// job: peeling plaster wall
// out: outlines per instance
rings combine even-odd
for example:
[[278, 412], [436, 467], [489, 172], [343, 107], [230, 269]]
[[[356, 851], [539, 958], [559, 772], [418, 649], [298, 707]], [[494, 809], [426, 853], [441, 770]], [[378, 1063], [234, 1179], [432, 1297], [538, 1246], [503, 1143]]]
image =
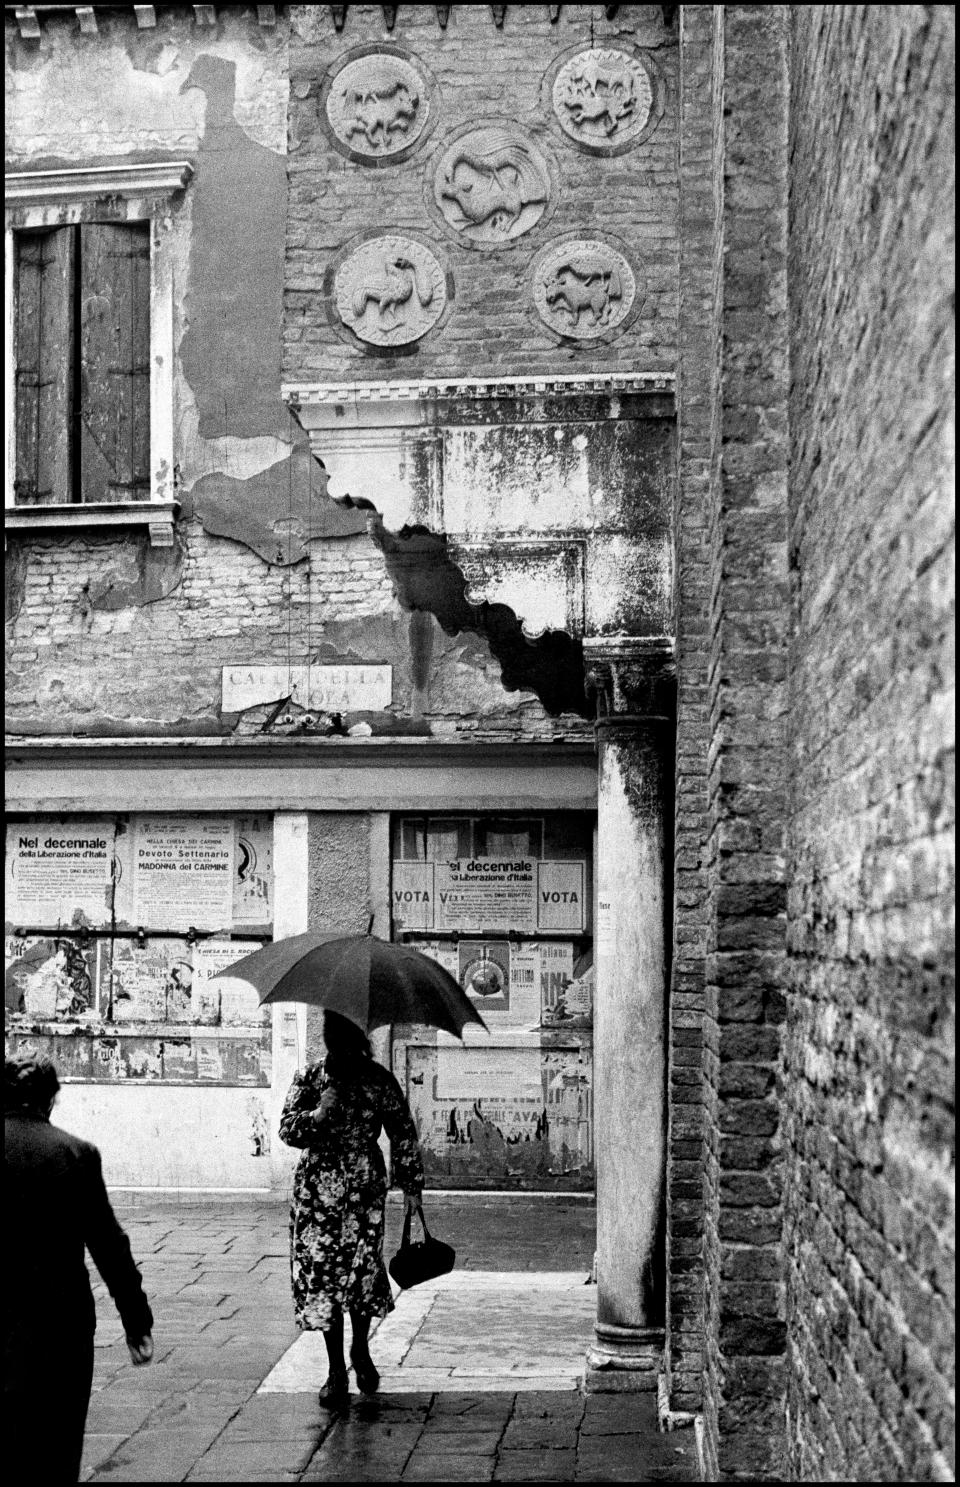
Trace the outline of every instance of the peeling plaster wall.
[[18, 170], [187, 157], [196, 169], [188, 189], [172, 199], [169, 233], [175, 289], [175, 446], [181, 507], [172, 548], [151, 548], [145, 536], [89, 529], [75, 535], [11, 536], [7, 551], [8, 727], [13, 734], [124, 736], [256, 733], [272, 709], [221, 716], [221, 667], [352, 660], [386, 662], [394, 668], [394, 701], [384, 714], [347, 716], [378, 731], [546, 737], [584, 727], [578, 718], [551, 720], [530, 691], [505, 692], [496, 660], [478, 636], [448, 637], [430, 620], [431, 662], [413, 685], [409, 617], [400, 612], [382, 556], [367, 536], [368, 514], [340, 507], [326, 496], [326, 476], [280, 398], [283, 255], [287, 202], [288, 29], [283, 17], [275, 30], [260, 29], [252, 12], [227, 8], [214, 28], [196, 27], [190, 13], [160, 10], [156, 29], [138, 31], [131, 13], [98, 15], [99, 34], [87, 38], [71, 19], [44, 18], [39, 42], [24, 42], [12, 20], [6, 26], [8, 167]]
[[190, 159], [196, 171], [187, 190], [173, 199], [169, 213], [174, 302], [176, 457], [184, 516], [197, 514], [213, 531], [245, 542], [273, 562], [298, 561], [306, 537], [362, 531], [363, 521], [325, 501], [323, 478], [279, 396], [282, 258], [286, 213], [287, 28], [263, 30], [249, 11], [224, 10], [215, 28], [197, 28], [191, 15], [161, 10], [156, 28], [140, 31], [130, 15], [99, 15], [97, 36], [78, 34], [74, 19], [45, 19], [39, 42], [24, 43], [12, 22], [7, 24], [7, 167], [17, 169], [118, 163], [122, 160]]
[[584, 728], [583, 721], [569, 716], [551, 720], [530, 692], [506, 692], [487, 642], [476, 635], [446, 636], [432, 617], [403, 614], [394, 597], [384, 558], [368, 536], [313, 543], [310, 560], [285, 568], [267, 565], [243, 545], [208, 535], [195, 521], [186, 526], [176, 549], [154, 549], [101, 537], [10, 544], [7, 604], [17, 611], [8, 625], [7, 728], [12, 734], [177, 735], [259, 732], [273, 709], [265, 706], [238, 715], [220, 713], [222, 666], [302, 664], [307, 657], [324, 662], [385, 662], [393, 667], [393, 705], [381, 714], [347, 714], [346, 723], [365, 721], [377, 732], [481, 733], [544, 737]]

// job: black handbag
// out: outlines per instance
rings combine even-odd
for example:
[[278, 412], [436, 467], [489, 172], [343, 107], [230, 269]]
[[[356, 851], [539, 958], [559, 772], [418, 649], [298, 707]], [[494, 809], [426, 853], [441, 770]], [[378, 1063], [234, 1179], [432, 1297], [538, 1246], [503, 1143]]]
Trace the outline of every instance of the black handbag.
[[410, 1243], [411, 1212], [406, 1212], [399, 1249], [389, 1263], [389, 1271], [392, 1278], [402, 1289], [406, 1289], [449, 1272], [453, 1269], [456, 1256], [454, 1248], [432, 1237], [428, 1231], [421, 1204], [416, 1208], [425, 1237], [422, 1242]]

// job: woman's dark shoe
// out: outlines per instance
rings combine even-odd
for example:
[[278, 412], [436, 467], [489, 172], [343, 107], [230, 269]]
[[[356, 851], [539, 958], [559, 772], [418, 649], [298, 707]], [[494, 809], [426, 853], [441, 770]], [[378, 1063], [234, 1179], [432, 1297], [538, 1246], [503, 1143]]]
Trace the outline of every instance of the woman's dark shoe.
[[373, 1394], [378, 1390], [380, 1381], [379, 1374], [368, 1353], [364, 1356], [355, 1353], [351, 1350], [351, 1360], [354, 1370], [358, 1389], [365, 1394]]
[[318, 1393], [318, 1401], [322, 1408], [337, 1410], [345, 1408], [349, 1400], [349, 1392], [347, 1370], [331, 1371], [326, 1381]]

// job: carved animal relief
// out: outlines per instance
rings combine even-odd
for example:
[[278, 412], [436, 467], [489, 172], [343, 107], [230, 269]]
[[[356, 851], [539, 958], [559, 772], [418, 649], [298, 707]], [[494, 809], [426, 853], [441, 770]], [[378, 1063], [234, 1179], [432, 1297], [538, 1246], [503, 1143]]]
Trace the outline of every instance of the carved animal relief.
[[649, 74], [637, 58], [625, 51], [617, 49], [594, 49], [578, 53], [559, 69], [553, 84], [553, 106], [562, 130], [578, 144], [601, 153], [612, 153], [634, 141], [647, 125], [653, 105], [653, 91]]
[[559, 334], [581, 340], [601, 338], [618, 329], [627, 319], [636, 297], [636, 281], [632, 269], [624, 256], [608, 244], [594, 240], [577, 240], [549, 248], [539, 255], [534, 265], [533, 296], [537, 310], [546, 325]]
[[388, 53], [373, 53], [351, 60], [335, 76], [326, 98], [327, 119], [336, 141], [361, 160], [376, 161], [401, 157], [412, 149], [425, 132], [430, 106], [429, 89], [414, 67], [402, 57]]
[[542, 154], [516, 130], [498, 126], [481, 126], [460, 136], [442, 155], [434, 181], [434, 195], [439, 210], [450, 227], [481, 246], [494, 246], [516, 238], [533, 228], [544, 214], [550, 197], [550, 174]]
[[344, 325], [363, 341], [376, 346], [393, 346], [407, 344], [425, 335], [437, 322], [445, 309], [447, 298], [445, 275], [439, 261], [422, 243], [410, 238], [388, 235], [371, 239], [358, 247], [341, 264], [334, 277], [333, 298], [337, 313]]

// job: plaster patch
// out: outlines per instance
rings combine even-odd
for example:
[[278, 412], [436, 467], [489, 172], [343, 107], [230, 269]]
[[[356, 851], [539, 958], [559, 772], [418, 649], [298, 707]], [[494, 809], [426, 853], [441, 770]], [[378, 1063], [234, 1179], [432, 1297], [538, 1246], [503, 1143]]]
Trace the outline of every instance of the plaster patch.
[[248, 478], [244, 473], [237, 477], [217, 470], [201, 477], [183, 494], [181, 514], [186, 520], [196, 515], [208, 532], [244, 543], [268, 562], [286, 566], [303, 560], [310, 540], [358, 535], [366, 532], [368, 518], [360, 511], [342, 508], [327, 496], [324, 473], [303, 440], [284, 457]]
[[137, 539], [122, 552], [120, 560], [112, 565], [106, 573], [88, 587], [89, 609], [111, 611], [143, 606], [168, 597], [179, 586], [183, 571], [183, 549], [177, 540], [172, 547], [154, 547], [145, 536]]

